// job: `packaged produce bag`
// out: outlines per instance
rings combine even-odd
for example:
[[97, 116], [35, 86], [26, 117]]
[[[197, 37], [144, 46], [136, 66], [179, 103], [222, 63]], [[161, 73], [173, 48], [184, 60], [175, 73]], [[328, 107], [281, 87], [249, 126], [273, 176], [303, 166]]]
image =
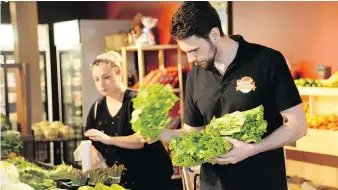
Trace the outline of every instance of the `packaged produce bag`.
[[83, 172], [85, 172], [93, 168], [106, 168], [107, 166], [105, 159], [103, 159], [102, 155], [97, 155], [96, 159], [100, 159], [101, 160], [96, 160], [97, 165], [92, 166], [92, 154], [96, 154], [96, 153], [92, 151], [92, 144], [90, 140], [83, 140], [85, 141], [81, 141], [80, 145], [77, 147], [73, 154], [74, 154], [74, 160], [77, 161], [82, 162], [82, 168]]

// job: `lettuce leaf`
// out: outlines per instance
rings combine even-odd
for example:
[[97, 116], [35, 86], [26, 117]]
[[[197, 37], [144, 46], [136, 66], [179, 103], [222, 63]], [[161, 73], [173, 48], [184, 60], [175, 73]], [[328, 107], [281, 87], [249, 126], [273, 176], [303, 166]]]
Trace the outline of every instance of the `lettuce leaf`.
[[261, 105], [253, 109], [241, 112], [237, 111], [229, 114], [226, 114], [219, 118], [214, 117], [204, 130], [198, 131], [194, 131], [190, 133], [184, 134], [180, 137], [174, 137], [169, 144], [169, 148], [171, 151], [172, 161], [175, 166], [190, 167], [202, 164], [208, 162], [214, 164], [214, 163], [211, 159], [221, 156], [229, 152], [232, 148], [232, 144], [222, 137], [229, 137], [249, 143], [252, 142], [256, 143], [261, 141], [267, 127], [267, 123], [264, 119], [264, 107]]
[[170, 120], [169, 113], [170, 109], [174, 106], [178, 98], [173, 92], [172, 86], [168, 85], [164, 85], [157, 83], [147, 88], [142, 85], [137, 95], [133, 100], [133, 106], [134, 110], [132, 114], [131, 125], [132, 123], [132, 129], [138, 134], [144, 137], [149, 140], [153, 140], [157, 139], [160, 133], [168, 124]]
[[243, 141], [247, 143], [253, 142], [256, 143], [261, 141], [262, 137], [266, 131], [267, 127], [267, 123], [264, 119], [264, 108], [261, 104], [260, 106], [254, 108], [246, 111], [241, 112], [237, 111], [229, 114], [226, 114], [219, 118], [213, 118], [209, 125], [206, 126], [207, 130], [212, 129], [217, 130], [223, 136], [228, 136], [233, 138], [239, 140]]
[[169, 144], [169, 148], [172, 152], [171, 153], [173, 165], [178, 166], [186, 167], [190, 167], [202, 164], [207, 162], [215, 164], [211, 159], [225, 154], [231, 150], [232, 146], [227, 140], [221, 137], [219, 133], [215, 130], [210, 129], [208, 130], [194, 131], [190, 133], [184, 134], [180, 137], [174, 137]]

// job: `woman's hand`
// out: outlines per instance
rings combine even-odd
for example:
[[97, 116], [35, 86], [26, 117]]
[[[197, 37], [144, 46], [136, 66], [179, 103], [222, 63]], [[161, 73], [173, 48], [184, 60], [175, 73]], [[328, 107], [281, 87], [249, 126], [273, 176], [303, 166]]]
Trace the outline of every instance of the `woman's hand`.
[[91, 140], [96, 141], [98, 141], [108, 145], [111, 144], [111, 137], [104, 133], [95, 129], [91, 129], [87, 131], [83, 134]]
[[94, 169], [98, 167], [103, 161], [104, 163], [104, 159], [101, 153], [92, 145], [91, 150], [91, 158], [92, 168]]

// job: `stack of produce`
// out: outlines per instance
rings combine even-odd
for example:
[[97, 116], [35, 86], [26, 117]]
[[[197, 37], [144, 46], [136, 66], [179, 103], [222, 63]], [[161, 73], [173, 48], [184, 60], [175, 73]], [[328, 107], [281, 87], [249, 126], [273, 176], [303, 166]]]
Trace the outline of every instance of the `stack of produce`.
[[58, 138], [61, 138], [66, 139], [74, 137], [74, 129], [71, 127], [67, 125], [64, 125], [62, 122], [58, 121], [50, 122], [46, 121], [42, 121], [40, 122], [35, 123], [32, 125], [32, 129], [34, 132], [34, 136], [36, 140], [44, 140], [42, 139], [50, 140], [54, 140]]
[[308, 114], [306, 115], [307, 123], [309, 128], [317, 129], [321, 129], [338, 131], [338, 115], [334, 114], [328, 115], [319, 115], [311, 116]]
[[267, 123], [264, 119], [264, 110], [263, 106], [259, 106], [253, 109], [241, 112], [234, 112], [230, 114], [226, 114], [219, 118], [213, 118], [211, 122], [207, 125], [205, 129], [200, 131], [196, 131], [187, 134], [183, 134], [182, 137], [174, 137], [169, 144], [169, 149], [172, 150], [171, 154], [172, 156], [173, 164], [177, 166], [189, 167], [199, 165], [207, 162], [214, 163], [211, 159], [225, 154], [231, 150], [232, 146], [229, 142], [221, 137], [231, 137], [235, 139], [243, 141], [247, 143], [254, 142], [256, 143], [261, 141], [263, 135], [266, 131]]
[[214, 129], [218, 131], [223, 136], [228, 136], [235, 139], [243, 141], [247, 143], [253, 142], [256, 143], [261, 141], [261, 138], [266, 131], [267, 123], [264, 119], [264, 109], [262, 105], [257, 107], [243, 112], [237, 111], [230, 114], [226, 114], [223, 116], [217, 119], [214, 117], [210, 123], [205, 129]]
[[225, 154], [231, 150], [232, 146], [228, 141], [221, 137], [217, 131], [213, 130], [203, 130], [201, 131], [195, 131], [183, 135], [182, 138], [174, 137], [171, 141], [169, 145], [169, 149], [173, 151], [171, 153], [172, 157], [172, 161], [175, 166], [190, 167], [202, 164], [203, 163], [209, 162], [213, 163], [212, 160], [214, 158]]
[[321, 83], [322, 83], [324, 87], [334, 88], [338, 87], [338, 72], [335, 72], [330, 78], [326, 80], [322, 80]]
[[55, 183], [53, 180], [49, 179], [47, 171], [30, 162], [27, 162], [24, 158], [20, 157], [16, 157], [8, 160], [6, 162], [13, 164], [17, 169], [19, 174], [19, 181], [30, 186], [36, 190], [56, 189], [55, 188]]
[[133, 99], [133, 105], [134, 109], [131, 120], [132, 128], [137, 134], [141, 135], [147, 139], [152, 140], [157, 139], [161, 131], [167, 126], [170, 121], [169, 112], [175, 104], [178, 98], [173, 92], [173, 88], [169, 85], [162, 85], [157, 83], [147, 88], [142, 86], [139, 91], [136, 98]]
[[7, 117], [5, 116], [7, 115], [1, 114], [0, 115], [0, 119], [1, 123], [0, 128], [1, 126], [1, 131], [6, 131], [11, 129], [11, 124]]
[[23, 142], [21, 138], [21, 134], [19, 132], [10, 130], [8, 130], [1, 133], [1, 155], [10, 158], [16, 157], [20, 152], [23, 147]]
[[[66, 186], [71, 188], [84, 186], [89, 185], [93, 186], [92, 189], [120, 189], [124, 189], [120, 186], [116, 184], [120, 182], [122, 172], [125, 170], [124, 165], [115, 165], [111, 168], [97, 169], [90, 170], [86, 172], [82, 172], [82, 170], [75, 169], [71, 166], [67, 165], [63, 163], [57, 166], [50, 170], [46, 170], [32, 163], [27, 161], [22, 157], [16, 157], [5, 161], [1, 161], [0, 166], [0, 176], [2, 181], [0, 184], [1, 189], [11, 190], [16, 187], [20, 187], [24, 190], [43, 190], [56, 189], [56, 181], [64, 181], [63, 183], [67, 184]], [[114, 184], [110, 187], [102, 184]], [[64, 182], [69, 180], [71, 182]]]
[[55, 181], [71, 179], [71, 178], [73, 174], [73, 167], [65, 164], [63, 161], [62, 164], [58, 165], [51, 170], [47, 172], [48, 177], [53, 180]]
[[[168, 67], [164, 69], [159, 69], [153, 70], [148, 74], [144, 77], [143, 84], [145, 84], [146, 87], [150, 87], [152, 85], [156, 83], [159, 83], [164, 85], [169, 84], [175, 88], [178, 83], [178, 72], [177, 67]], [[139, 88], [141, 84], [137, 83], [132, 87], [135, 88]]]
[[338, 72], [336, 72], [328, 79], [318, 79], [302, 78], [294, 80], [296, 86], [303, 87], [321, 87], [334, 88], [338, 87]]
[[297, 79], [293, 81], [295, 82], [296, 86], [303, 87], [323, 87], [323, 86], [320, 80], [316, 79], [304, 78], [299, 78], [301, 79]]

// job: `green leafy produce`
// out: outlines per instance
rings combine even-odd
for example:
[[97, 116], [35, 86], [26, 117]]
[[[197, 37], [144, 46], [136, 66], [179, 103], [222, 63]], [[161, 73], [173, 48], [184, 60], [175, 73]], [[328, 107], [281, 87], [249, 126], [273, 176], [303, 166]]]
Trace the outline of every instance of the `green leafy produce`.
[[126, 169], [123, 164], [119, 164], [119, 165], [114, 164], [112, 167], [108, 168], [106, 168], [107, 172], [107, 174], [108, 178], [106, 182], [110, 184], [119, 183], [120, 183], [121, 177], [124, 170], [126, 170]]
[[6, 155], [12, 153], [14, 153], [19, 154], [23, 146], [23, 141], [21, 140], [21, 136], [19, 132], [10, 130], [4, 132], [2, 132], [1, 139], [1, 155]]
[[1, 114], [0, 115], [1, 127], [1, 131], [6, 131], [11, 129], [11, 124], [7, 117], [5, 116], [7, 115]]
[[58, 180], [71, 179], [73, 168], [72, 166], [66, 165], [63, 161], [62, 164], [61, 164], [57, 166], [51, 170], [47, 172], [48, 177], [53, 180], [56, 181]]
[[229, 142], [221, 137], [229, 137], [246, 142], [247, 143], [254, 142], [256, 143], [261, 141], [262, 136], [266, 131], [267, 123], [264, 119], [264, 110], [263, 106], [258, 106], [258, 107], [242, 112], [237, 111], [230, 114], [226, 114], [220, 118], [213, 118], [211, 122], [207, 125], [205, 130], [199, 131], [195, 131], [183, 135], [182, 138], [174, 137], [169, 144], [169, 149], [172, 150], [172, 163], [177, 166], [189, 167], [199, 165], [206, 162], [215, 163], [209, 160], [225, 154], [231, 150], [232, 146]]
[[89, 179], [88, 183], [91, 184], [96, 184], [100, 182], [105, 183], [108, 178], [107, 172], [108, 173], [106, 169], [102, 168], [97, 168], [92, 170], [91, 170], [87, 173], [89, 173]]
[[183, 134], [182, 138], [178, 137], [174, 137], [171, 141], [169, 145], [169, 149], [173, 151], [171, 153], [172, 157], [172, 161], [175, 166], [191, 167], [202, 164], [207, 162], [214, 163], [211, 159], [225, 154], [231, 150], [232, 146], [227, 140], [221, 137], [219, 133], [215, 130], [210, 129], [208, 130], [194, 131], [190, 133]]
[[83, 186], [87, 184], [88, 176], [88, 172], [84, 172], [81, 170], [76, 169], [75, 171], [75, 168], [72, 172], [72, 174], [71, 181], [73, 185]]
[[261, 141], [262, 136], [266, 131], [267, 123], [264, 119], [264, 107], [261, 105], [257, 107], [246, 111], [241, 112], [237, 111], [230, 114], [226, 114], [219, 118], [213, 118], [209, 125], [205, 126], [207, 130], [212, 129], [218, 130], [221, 136], [228, 136], [233, 138], [239, 140], [243, 141], [247, 143], [254, 142], [256, 143]]
[[6, 186], [13, 183], [18, 183], [19, 181], [19, 173], [17, 168], [12, 164], [8, 162], [4, 161], [0, 161], [0, 180], [1, 178], [0, 189], [1, 189]]
[[37, 165], [27, 161], [22, 157], [14, 157], [16, 158], [8, 159], [7, 162], [14, 164], [17, 168], [19, 172], [19, 176], [20, 182], [27, 184], [32, 187], [36, 190], [40, 190], [53, 189], [55, 188], [55, 182], [48, 177], [47, 172], [47, 171], [37, 166]]
[[47, 178], [49, 177], [44, 173], [46, 172], [36, 170], [29, 168], [18, 171], [20, 174], [20, 181], [32, 187], [36, 190], [42, 190], [51, 189], [55, 189], [55, 182], [52, 180]]
[[131, 120], [132, 128], [136, 133], [144, 137], [149, 140], [153, 140], [157, 139], [160, 133], [168, 124], [170, 120], [169, 114], [169, 110], [173, 107], [178, 98], [173, 92], [172, 86], [168, 85], [162, 85], [157, 83], [147, 88], [142, 85], [136, 98], [133, 99], [133, 105], [134, 109]]
[[46, 170], [44, 170], [40, 167], [33, 163], [26, 161], [23, 157], [19, 156], [19, 157], [12, 158], [7, 160], [6, 161], [15, 165], [18, 169], [19, 170], [23, 170], [27, 168], [31, 168], [38, 171], [44, 172]]

